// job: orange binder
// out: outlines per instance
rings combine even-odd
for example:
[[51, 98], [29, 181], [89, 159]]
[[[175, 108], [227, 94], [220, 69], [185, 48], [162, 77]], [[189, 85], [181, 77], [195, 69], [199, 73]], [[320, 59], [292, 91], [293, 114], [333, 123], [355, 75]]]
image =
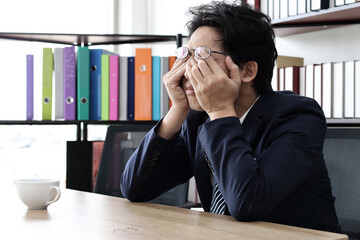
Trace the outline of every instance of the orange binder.
[[141, 120], [145, 121], [152, 120], [152, 61], [151, 48], [137, 48], [135, 51], [135, 94], [134, 101], [135, 99], [134, 114], [134, 120], [136, 121]]
[[174, 56], [169, 56], [169, 69], [170, 71], [173, 66], [176, 60], [176, 57]]
[[[174, 56], [169, 56], [169, 71], [171, 70], [176, 60], [176, 57]], [[170, 98], [169, 99], [169, 109], [171, 108], [172, 104], [172, 102]]]

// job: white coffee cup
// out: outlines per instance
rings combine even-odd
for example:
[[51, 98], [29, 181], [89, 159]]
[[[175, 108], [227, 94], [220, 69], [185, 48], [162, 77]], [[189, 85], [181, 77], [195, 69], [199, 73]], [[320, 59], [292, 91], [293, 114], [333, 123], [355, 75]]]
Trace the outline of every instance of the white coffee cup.
[[22, 202], [30, 209], [45, 209], [52, 203], [56, 202], [61, 197], [61, 192], [59, 186], [59, 180], [54, 179], [32, 178], [27, 179], [21, 179], [15, 180], [15, 184], [17, 189], [18, 194]]

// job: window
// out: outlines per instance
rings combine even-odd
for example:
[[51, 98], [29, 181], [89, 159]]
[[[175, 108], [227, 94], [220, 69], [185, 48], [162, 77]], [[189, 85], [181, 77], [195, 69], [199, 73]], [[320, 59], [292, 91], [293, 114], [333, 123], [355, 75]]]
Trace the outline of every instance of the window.
[[[48, 176], [60, 178], [63, 185], [66, 175], [66, 141], [76, 141], [76, 126], [72, 125], [31, 125], [0, 125], [0, 181], [12, 182], [14, 178], [29, 176]], [[80, 0], [76, 1], [68, 0], [57, 1], [37, 0], [13, 0], [1, 4], [0, 11], [1, 32], [65, 33], [83, 33], [106, 34], [113, 33], [113, 0]], [[34, 54], [34, 119], [41, 120], [42, 76], [42, 47], [63, 47], [65, 45], [22, 41], [13, 41], [0, 39], [0, 50], [1, 54], [0, 61], [0, 120], [24, 120], [26, 112], [26, 54]], [[100, 48], [108, 48], [108, 46], [96, 46]], [[101, 138], [103, 137], [103, 132], [100, 132]], [[91, 138], [98, 139], [97, 135]]]

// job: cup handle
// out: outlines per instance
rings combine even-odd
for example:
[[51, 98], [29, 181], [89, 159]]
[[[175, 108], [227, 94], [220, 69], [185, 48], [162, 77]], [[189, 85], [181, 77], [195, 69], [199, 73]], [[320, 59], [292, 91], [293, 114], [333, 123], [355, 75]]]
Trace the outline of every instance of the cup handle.
[[50, 205], [50, 204], [55, 202], [58, 201], [61, 195], [61, 192], [59, 187], [57, 186], [52, 186], [51, 189], [51, 191], [55, 190], [57, 193], [53, 200], [51, 200], [47, 202], [46, 203], [46, 207]]

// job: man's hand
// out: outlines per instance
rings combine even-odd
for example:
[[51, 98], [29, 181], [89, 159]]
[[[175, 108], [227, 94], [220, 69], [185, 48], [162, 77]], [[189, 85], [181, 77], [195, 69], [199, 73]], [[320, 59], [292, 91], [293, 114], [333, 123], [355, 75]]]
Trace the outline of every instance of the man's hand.
[[210, 58], [203, 60], [195, 60], [191, 58], [186, 65], [186, 73], [190, 80], [194, 89], [197, 99], [202, 108], [207, 112], [211, 120], [218, 118], [230, 116], [236, 116], [235, 107], [234, 107], [241, 85], [241, 81], [239, 67], [233, 62], [229, 56], [226, 57], [226, 66], [229, 71], [229, 76], [224, 72], [214, 59], [210, 55]]
[[163, 82], [166, 88], [170, 98], [172, 102], [172, 106], [169, 111], [164, 118], [158, 130], [158, 135], [165, 139], [170, 139], [180, 130], [182, 125], [186, 118], [186, 117], [190, 110], [189, 102], [185, 93], [182, 86], [181, 80], [184, 76], [186, 68], [186, 64], [187, 58], [182, 60], [178, 59], [176, 60], [172, 69], [168, 73], [163, 76]]
[[182, 110], [187, 113], [190, 109], [190, 107], [185, 93], [182, 87], [182, 85], [181, 80], [184, 75], [186, 68], [186, 62], [188, 58], [184, 59], [177, 59], [174, 64], [172, 68], [169, 72], [165, 74], [163, 78], [163, 82], [166, 88], [170, 98], [171, 99], [173, 108], [179, 109]]

